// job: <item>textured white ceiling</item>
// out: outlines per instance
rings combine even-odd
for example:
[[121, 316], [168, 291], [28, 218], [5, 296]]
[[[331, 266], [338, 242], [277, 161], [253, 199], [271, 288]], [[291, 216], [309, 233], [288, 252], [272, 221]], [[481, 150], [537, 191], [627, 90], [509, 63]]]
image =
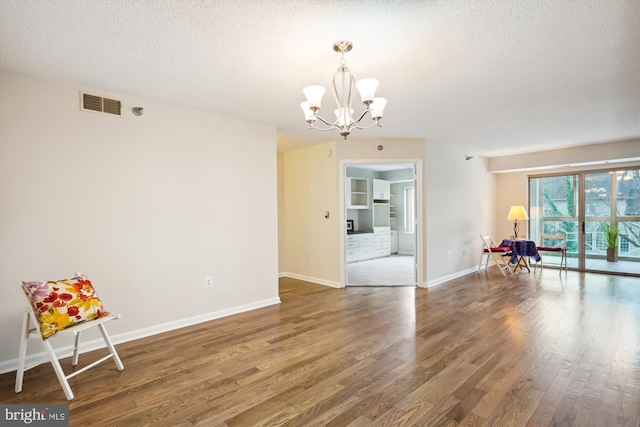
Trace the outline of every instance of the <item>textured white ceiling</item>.
[[[231, 116], [277, 127], [281, 147], [288, 148], [300, 143], [300, 137], [328, 140], [340, 136], [307, 130], [299, 104], [304, 98], [301, 89], [308, 84], [321, 84], [328, 88], [340, 56], [332, 51], [333, 42], [346, 38], [355, 44], [346, 59], [356, 78], [377, 77], [381, 83], [377, 94], [389, 100], [381, 128], [353, 132], [352, 138], [422, 138], [435, 143], [456, 144], [473, 154], [500, 155], [640, 137], [640, 0], [565, 0], [397, 1], [238, 0], [68, 1], [0, 0], [0, 66], [6, 69], [73, 82], [109, 91]], [[327, 92], [322, 113], [329, 117], [332, 100]]]

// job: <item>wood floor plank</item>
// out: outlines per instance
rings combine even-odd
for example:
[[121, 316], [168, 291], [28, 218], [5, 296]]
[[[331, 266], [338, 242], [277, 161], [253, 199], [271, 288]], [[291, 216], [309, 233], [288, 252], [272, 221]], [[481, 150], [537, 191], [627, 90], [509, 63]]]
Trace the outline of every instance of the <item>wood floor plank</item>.
[[417, 426], [425, 413], [431, 413], [435, 407], [428, 402], [423, 400], [418, 400], [412, 405], [401, 409], [396, 407], [392, 410], [388, 411], [385, 415], [374, 422], [370, 425], [384, 427], [407, 426]]
[[344, 385], [341, 380], [352, 377], [356, 373], [362, 372], [366, 367], [370, 367], [374, 364], [375, 360], [370, 359], [359, 361], [331, 377], [326, 377], [321, 381], [290, 398], [287, 401], [293, 405], [304, 407], [304, 410], [282, 425], [297, 426], [312, 424], [317, 424], [323, 421], [327, 423], [332, 421], [358, 404], [360, 400], [354, 392], [354, 388]]
[[511, 393], [506, 394], [500, 403], [500, 409], [496, 410], [487, 421], [488, 425], [505, 426], [510, 426], [514, 427], [526, 425], [542, 399], [544, 393], [538, 390], [533, 389], [529, 389], [525, 392]]
[[474, 388], [467, 392], [461, 397], [459, 393], [455, 396], [461, 399], [456, 406], [446, 413], [446, 416], [457, 423], [459, 423], [468, 417], [472, 410], [486, 394], [486, 392], [482, 390]]
[[[640, 286], [636, 278], [570, 272], [560, 277], [553, 269], [504, 277], [494, 269], [480, 274], [472, 274], [429, 289], [369, 287], [336, 289], [289, 278], [280, 279], [280, 304], [117, 345], [126, 370], [117, 372], [113, 363], [104, 363], [70, 381], [76, 397], [70, 404], [70, 426], [85, 426], [100, 418], [101, 427], [124, 426], [204, 426], [208, 427], [261, 426], [315, 427], [320, 426], [555, 426], [640, 426]], [[0, 374], [0, 402], [5, 403], [67, 403], [50, 365], [41, 365], [26, 372], [22, 394], [13, 393], [15, 373]], [[104, 349], [81, 356], [81, 362], [99, 359]], [[68, 358], [61, 363], [66, 370], [73, 369]]]
[[250, 409], [261, 404], [274, 396], [276, 393], [264, 393], [260, 394], [250, 390], [238, 390], [231, 393], [216, 397], [207, 402], [209, 410], [199, 414], [194, 414], [190, 417], [194, 425], [217, 425], [223, 423], [230, 427], [224, 420], [232, 419]]
[[290, 426], [320, 427], [328, 424], [339, 415], [347, 411], [358, 403], [359, 399], [354, 396], [352, 396], [331, 407], [320, 405], [315, 406], [317, 409], [318, 416], [309, 420], [295, 418], [283, 425]]

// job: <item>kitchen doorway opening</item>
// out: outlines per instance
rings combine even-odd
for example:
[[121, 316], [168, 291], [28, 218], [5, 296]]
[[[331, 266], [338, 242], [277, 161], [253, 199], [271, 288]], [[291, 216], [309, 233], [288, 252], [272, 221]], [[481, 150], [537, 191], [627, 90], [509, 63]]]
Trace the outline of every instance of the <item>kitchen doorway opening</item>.
[[417, 256], [418, 215], [417, 210], [419, 206], [415, 163], [379, 163], [367, 162], [365, 163], [345, 163], [344, 168], [344, 216], [346, 220], [344, 239], [345, 244], [344, 275], [346, 286], [417, 286], [418, 269]]

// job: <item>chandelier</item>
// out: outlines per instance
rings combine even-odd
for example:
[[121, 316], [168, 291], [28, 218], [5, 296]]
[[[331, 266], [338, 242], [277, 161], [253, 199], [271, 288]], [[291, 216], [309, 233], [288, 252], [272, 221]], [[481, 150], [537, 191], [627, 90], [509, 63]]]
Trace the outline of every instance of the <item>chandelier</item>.
[[[318, 115], [325, 90], [323, 86], [315, 85], [304, 87], [303, 92], [308, 100], [301, 103], [301, 107], [304, 112], [306, 121], [309, 125], [307, 129], [315, 129], [325, 131], [338, 130], [341, 136], [346, 140], [352, 128], [365, 129], [375, 126], [381, 127], [379, 122], [383, 115], [383, 111], [387, 102], [386, 98], [374, 98], [379, 81], [373, 78], [360, 79], [357, 83], [346, 64], [345, 53], [352, 49], [352, 42], [343, 40], [336, 42], [333, 46], [334, 51], [341, 54], [340, 65], [333, 77], [333, 94], [337, 107], [335, 111], [336, 119], [330, 122]], [[352, 105], [354, 91], [354, 85], [359, 91], [365, 110], [354, 120]], [[373, 123], [364, 127], [358, 123], [370, 112]], [[315, 127], [316, 121], [322, 122], [326, 127]]]

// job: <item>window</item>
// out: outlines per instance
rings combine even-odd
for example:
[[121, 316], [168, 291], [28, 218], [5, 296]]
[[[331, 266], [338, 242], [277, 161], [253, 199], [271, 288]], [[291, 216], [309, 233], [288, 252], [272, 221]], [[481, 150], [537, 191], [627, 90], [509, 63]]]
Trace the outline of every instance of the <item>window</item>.
[[[579, 184], [577, 175], [560, 175], [529, 179], [530, 198], [529, 205], [529, 235], [533, 240], [537, 240], [541, 234], [565, 234], [567, 238], [567, 250], [569, 254], [577, 253], [578, 248], [579, 228], [577, 202], [578, 198], [577, 191]], [[585, 235], [587, 246], [596, 245], [597, 241], [589, 236]]]
[[626, 253], [630, 252], [630, 242], [624, 235], [620, 237], [619, 249], [620, 253]]
[[415, 190], [414, 186], [408, 186], [404, 188], [404, 234], [413, 234], [415, 229]]
[[[606, 259], [607, 241], [603, 228], [605, 224], [619, 228], [618, 253], [625, 262], [637, 263], [640, 258], [640, 168], [603, 171], [586, 172], [567, 175], [553, 175], [537, 177], [529, 177], [529, 234], [535, 240], [541, 234], [567, 234], [567, 254], [569, 258], [582, 258], [586, 269], [601, 269], [603, 264], [590, 262]], [[632, 268], [637, 270], [637, 264], [624, 264], [622, 268]], [[613, 268], [607, 265], [607, 270], [623, 271], [618, 267]]]

